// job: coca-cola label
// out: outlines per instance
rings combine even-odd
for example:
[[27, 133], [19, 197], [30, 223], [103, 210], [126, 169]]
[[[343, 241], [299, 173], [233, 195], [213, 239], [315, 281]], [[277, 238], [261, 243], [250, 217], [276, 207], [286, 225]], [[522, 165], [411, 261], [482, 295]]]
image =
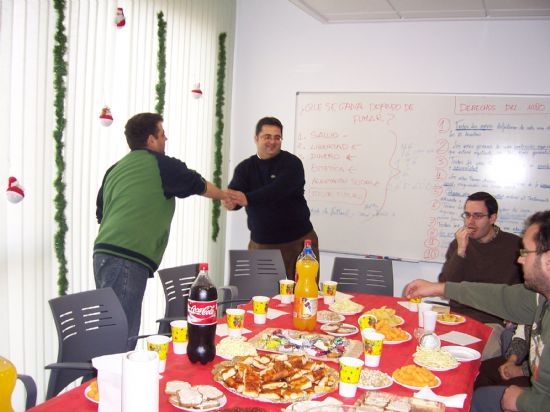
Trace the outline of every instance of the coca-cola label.
[[188, 300], [188, 317], [187, 321], [192, 324], [197, 325], [209, 325], [217, 323], [217, 300], [209, 301], [200, 301]]

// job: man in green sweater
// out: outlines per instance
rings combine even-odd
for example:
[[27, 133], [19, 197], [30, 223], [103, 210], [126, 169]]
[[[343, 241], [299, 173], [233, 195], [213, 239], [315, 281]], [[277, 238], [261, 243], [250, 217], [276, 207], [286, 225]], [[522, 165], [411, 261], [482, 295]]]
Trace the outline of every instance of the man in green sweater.
[[[550, 403], [550, 315], [547, 310], [548, 302], [550, 298], [550, 210], [536, 213], [527, 220], [523, 240], [524, 249], [520, 249], [518, 261], [523, 267], [524, 284], [511, 286], [503, 285], [465, 282], [457, 283], [450, 282], [436, 283], [416, 279], [405, 287], [405, 295], [409, 298], [428, 296], [444, 296], [512, 321], [521, 324], [532, 325], [531, 332], [529, 359], [532, 388], [521, 388], [515, 385], [486, 387], [475, 390], [472, 401], [471, 412], [513, 411], [527, 412], [548, 410]], [[549, 348], [545, 349], [547, 343]]]
[[[125, 133], [130, 152], [107, 170], [97, 197], [97, 219], [100, 226], [94, 247], [94, 274], [97, 288], [112, 287], [121, 302], [128, 321], [129, 336], [137, 336], [139, 332], [142, 302], [148, 278], [157, 270], [168, 242], [170, 227], [175, 208], [175, 198], [184, 198], [195, 194], [221, 200], [227, 197], [226, 193], [204, 179], [199, 173], [187, 168], [186, 164], [175, 158], [164, 155], [167, 138], [163, 128], [163, 117], [154, 113], [140, 113], [129, 119], [125, 127]], [[128, 345], [129, 351], [135, 347], [135, 340]]]

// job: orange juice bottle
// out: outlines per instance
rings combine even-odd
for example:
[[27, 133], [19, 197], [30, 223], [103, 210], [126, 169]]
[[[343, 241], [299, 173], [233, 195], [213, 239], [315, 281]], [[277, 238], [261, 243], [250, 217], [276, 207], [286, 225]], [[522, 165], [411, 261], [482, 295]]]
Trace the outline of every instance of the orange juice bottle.
[[316, 280], [317, 273], [319, 269], [319, 264], [313, 253], [310, 240], [306, 240], [304, 249], [302, 253], [299, 257], [296, 264], [296, 283], [294, 292], [293, 324], [295, 329], [311, 331], [315, 328], [317, 315], [318, 297], [318, 286]]

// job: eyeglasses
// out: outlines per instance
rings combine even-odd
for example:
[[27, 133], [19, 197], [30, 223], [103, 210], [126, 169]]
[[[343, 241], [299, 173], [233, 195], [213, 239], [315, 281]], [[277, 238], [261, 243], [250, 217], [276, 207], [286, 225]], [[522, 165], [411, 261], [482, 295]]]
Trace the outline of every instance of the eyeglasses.
[[537, 253], [537, 251], [536, 250], [520, 249], [519, 251], [519, 255], [522, 257], [526, 257], [531, 253]]
[[487, 214], [477, 213], [470, 214], [472, 213], [467, 212], [463, 212], [460, 216], [464, 219], [468, 219], [472, 217], [473, 217], [474, 220], [479, 220], [490, 215]]
[[273, 141], [277, 142], [282, 140], [282, 137], [277, 135], [261, 135], [259, 136], [262, 140], [267, 141]]

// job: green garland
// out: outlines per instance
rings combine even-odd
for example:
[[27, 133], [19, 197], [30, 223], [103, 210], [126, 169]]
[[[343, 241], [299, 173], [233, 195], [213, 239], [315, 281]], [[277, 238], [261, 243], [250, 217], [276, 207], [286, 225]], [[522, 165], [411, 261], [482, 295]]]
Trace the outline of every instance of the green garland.
[[[221, 187], [222, 182], [221, 178], [222, 174], [222, 152], [224, 123], [223, 120], [224, 93], [224, 86], [226, 62], [226, 52], [225, 47], [226, 33], [220, 33], [219, 38], [218, 65], [217, 74], [217, 85], [215, 111], [216, 120], [215, 143], [215, 168], [213, 176], [213, 184], [218, 187]], [[219, 223], [219, 218], [221, 213], [219, 200], [214, 200], [212, 214], [212, 240], [216, 241], [220, 230]]]
[[54, 78], [53, 82], [54, 90], [55, 128], [53, 132], [53, 136], [55, 143], [55, 160], [57, 171], [54, 183], [56, 194], [54, 199], [55, 209], [55, 220], [58, 227], [54, 237], [54, 244], [56, 256], [59, 264], [58, 273], [58, 291], [59, 295], [65, 295], [68, 287], [67, 272], [67, 262], [65, 254], [65, 239], [68, 228], [65, 217], [65, 211], [67, 203], [65, 197], [65, 184], [63, 180], [64, 173], [66, 166], [63, 154], [64, 143], [63, 142], [63, 133], [65, 128], [66, 120], [64, 117], [64, 106], [66, 90], [65, 81], [65, 77], [68, 72], [67, 63], [65, 57], [67, 50], [67, 38], [65, 34], [64, 18], [65, 10], [65, 0], [54, 0], [53, 5], [57, 14], [56, 31], [54, 38], [53, 59], [53, 70]]
[[163, 12], [162, 11], [157, 14], [158, 22], [158, 55], [157, 53], [158, 61], [157, 65], [158, 75], [158, 81], [156, 87], [155, 87], [157, 95], [157, 103], [155, 107], [156, 114], [163, 114], [165, 103], [166, 77], [166, 30], [167, 24], [164, 18]]

